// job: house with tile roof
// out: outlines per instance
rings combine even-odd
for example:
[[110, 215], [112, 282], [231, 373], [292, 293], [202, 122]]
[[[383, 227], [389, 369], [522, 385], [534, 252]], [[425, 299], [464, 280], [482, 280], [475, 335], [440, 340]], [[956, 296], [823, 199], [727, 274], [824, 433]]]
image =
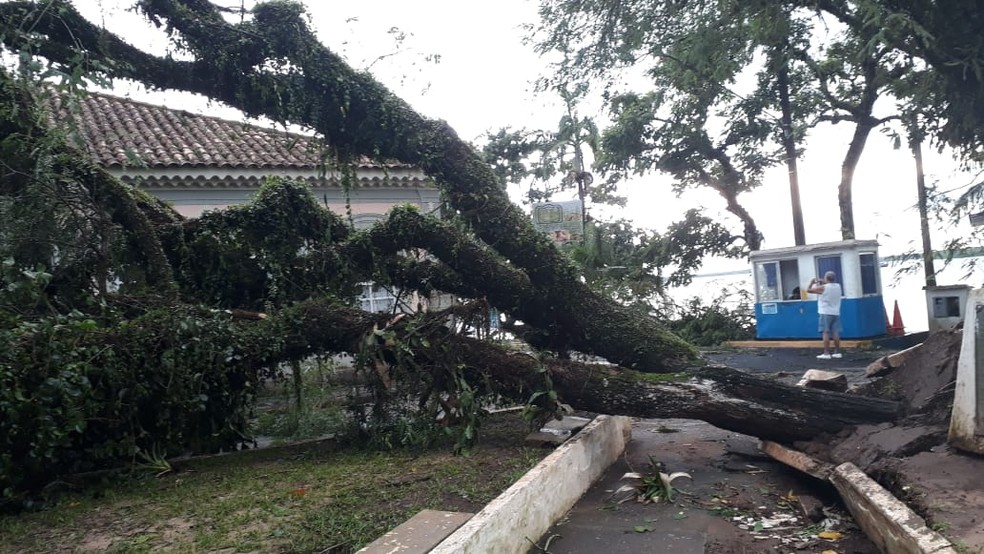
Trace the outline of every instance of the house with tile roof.
[[[343, 187], [341, 170], [333, 166], [323, 143], [314, 137], [241, 122], [196, 114], [100, 93], [90, 93], [70, 111], [64, 106], [55, 106], [54, 112], [65, 116], [74, 112], [80, 144], [97, 163], [117, 178], [165, 201], [185, 217], [196, 217], [207, 211], [244, 203], [257, 192], [267, 178], [284, 177], [308, 183], [314, 195], [336, 214], [350, 213], [354, 227], [363, 228], [382, 218], [393, 206], [410, 203], [429, 213], [439, 208], [439, 193], [432, 180], [416, 168], [397, 163], [385, 163], [364, 159], [356, 164], [352, 186]], [[423, 300], [412, 294], [401, 307], [394, 291], [366, 282], [359, 302], [366, 311], [383, 312], [398, 309], [410, 310]], [[453, 301], [449, 295], [436, 295], [424, 302], [436, 309]]]
[[324, 145], [314, 137], [261, 126], [196, 114], [100, 93], [91, 93], [79, 102], [76, 118], [82, 145], [98, 164], [122, 181], [137, 187], [167, 202], [185, 217], [196, 217], [205, 211], [245, 203], [268, 177], [283, 177], [308, 182], [312, 191], [331, 210], [341, 214], [351, 212], [354, 225], [362, 227], [381, 217], [393, 206], [408, 203], [417, 205], [427, 212], [438, 208], [439, 194], [431, 179], [415, 168], [396, 163], [384, 163], [363, 159], [356, 164], [354, 183], [345, 191], [340, 170], [334, 167]]

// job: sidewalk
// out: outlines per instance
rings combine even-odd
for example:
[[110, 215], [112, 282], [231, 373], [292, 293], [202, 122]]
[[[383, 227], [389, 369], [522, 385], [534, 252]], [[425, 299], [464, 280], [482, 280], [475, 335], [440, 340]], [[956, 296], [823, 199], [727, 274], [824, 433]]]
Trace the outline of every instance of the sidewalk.
[[[833, 529], [843, 534], [835, 543], [816, 539], [817, 522], [805, 517], [804, 506], [818, 519], [849, 521], [849, 516], [843, 512], [828, 511], [834, 518], [824, 517], [821, 507], [836, 504], [836, 492], [761, 454], [754, 438], [718, 429], [705, 423], [688, 420], [637, 420], [633, 425], [632, 439], [625, 452], [580, 499], [571, 511], [548, 531], [537, 544], [543, 548], [550, 539], [549, 550], [552, 554], [636, 554], [641, 552], [706, 553], [710, 554], [776, 552], [777, 547], [787, 551], [819, 552], [829, 548], [840, 553], [875, 554], [877, 549], [860, 531], [843, 523]], [[613, 492], [627, 482], [620, 479], [627, 472], [651, 473], [651, 461], [662, 463], [666, 472], [688, 472], [693, 479], [679, 478], [672, 484], [681, 491], [672, 503], [642, 504], [634, 500], [615, 505], [611, 500]]]

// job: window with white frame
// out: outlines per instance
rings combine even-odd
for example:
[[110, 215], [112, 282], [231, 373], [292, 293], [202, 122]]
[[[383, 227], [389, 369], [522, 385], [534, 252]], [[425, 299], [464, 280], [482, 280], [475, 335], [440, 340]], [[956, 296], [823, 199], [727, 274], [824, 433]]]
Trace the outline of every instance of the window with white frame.
[[374, 313], [389, 312], [393, 312], [397, 302], [396, 294], [390, 289], [374, 283], [368, 282], [361, 283], [362, 288], [362, 292], [359, 298], [360, 308], [365, 311]]
[[799, 283], [798, 261], [794, 260], [782, 260], [763, 262], [756, 264], [757, 302], [765, 302], [784, 300], [801, 300], [801, 293]]
[[[396, 295], [397, 291], [371, 282], [360, 283], [362, 291], [358, 299], [361, 310], [373, 313], [393, 312], [397, 302]], [[385, 218], [382, 214], [370, 213], [352, 215], [352, 224], [355, 229], [360, 230], [367, 229]]]
[[879, 269], [875, 253], [861, 253], [859, 256], [859, 261], [861, 277], [862, 295], [874, 295], [879, 293], [878, 280], [878, 275]]
[[841, 254], [833, 255], [816, 256], [815, 260], [816, 266], [817, 279], [823, 281], [828, 271], [833, 271], [835, 275], [835, 281], [843, 286], [843, 277], [841, 259]]
[[757, 295], [759, 301], [773, 301], [781, 298], [781, 286], [778, 278], [779, 274], [779, 267], [778, 262], [765, 262], [757, 264], [756, 271]]

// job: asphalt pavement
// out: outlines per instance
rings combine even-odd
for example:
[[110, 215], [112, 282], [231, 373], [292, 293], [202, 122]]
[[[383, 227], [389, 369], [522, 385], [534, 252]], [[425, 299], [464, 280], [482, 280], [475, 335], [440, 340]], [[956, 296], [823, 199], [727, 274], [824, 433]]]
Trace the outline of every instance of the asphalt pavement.
[[[818, 552], [829, 549], [839, 552], [873, 553], [878, 551], [861, 532], [846, 525], [840, 544], [827, 544], [806, 532], [807, 527], [817, 524], [781, 502], [786, 491], [821, 505], [836, 505], [836, 494], [806, 476], [761, 454], [753, 437], [725, 431], [698, 420], [636, 420], [626, 451], [579, 500], [569, 513], [550, 529], [531, 552], [547, 551], [556, 554], [626, 554], [669, 552], [683, 554]], [[872, 361], [895, 350], [845, 350], [841, 359], [822, 360], [815, 357], [823, 351], [816, 348], [725, 348], [704, 351], [709, 360], [754, 374], [769, 374], [794, 385], [809, 368], [845, 373], [850, 384], [866, 383], [865, 369]], [[627, 472], [651, 473], [655, 461], [668, 472], [684, 471], [691, 476], [673, 482], [683, 493], [674, 503], [642, 504], [635, 501], [616, 503], [614, 493], [627, 482], [622, 478]], [[797, 521], [785, 523], [777, 533], [755, 533], [760, 524], [792, 515], [800, 517]]]
[[810, 369], [818, 369], [846, 374], [850, 385], [868, 382], [864, 371], [870, 363], [883, 356], [896, 351], [879, 348], [867, 349], [844, 349], [842, 358], [825, 360], [816, 358], [822, 352], [822, 348], [724, 348], [704, 350], [704, 356], [711, 361], [754, 374], [762, 374], [779, 375], [782, 381], [793, 384], [799, 381], [804, 372]]

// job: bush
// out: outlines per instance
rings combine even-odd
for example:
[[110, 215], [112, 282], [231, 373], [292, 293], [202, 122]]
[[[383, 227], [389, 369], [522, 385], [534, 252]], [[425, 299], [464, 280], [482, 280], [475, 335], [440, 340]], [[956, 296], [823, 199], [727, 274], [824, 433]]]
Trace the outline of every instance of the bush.
[[[713, 299], [709, 304], [705, 304], [700, 298], [694, 297], [675, 310], [674, 316], [666, 321], [667, 326], [680, 337], [698, 346], [715, 346], [727, 341], [755, 339], [755, 331], [754, 312], [748, 292], [742, 291], [728, 295], [723, 295]], [[734, 308], [727, 308], [728, 304], [733, 304]], [[737, 301], [731, 296], [738, 295]]]
[[[124, 466], [142, 454], [173, 455], [187, 451], [204, 452], [236, 447], [244, 439], [256, 381], [255, 372], [235, 364], [237, 354], [227, 347], [233, 332], [229, 318], [218, 314], [194, 315], [171, 310], [153, 312], [109, 329], [93, 317], [77, 312], [39, 316], [6, 311], [0, 317], [0, 506], [10, 508], [45, 485], [67, 474]], [[29, 284], [7, 282], [6, 292], [21, 286], [20, 295]], [[43, 272], [30, 275], [33, 280], [44, 280]]]

